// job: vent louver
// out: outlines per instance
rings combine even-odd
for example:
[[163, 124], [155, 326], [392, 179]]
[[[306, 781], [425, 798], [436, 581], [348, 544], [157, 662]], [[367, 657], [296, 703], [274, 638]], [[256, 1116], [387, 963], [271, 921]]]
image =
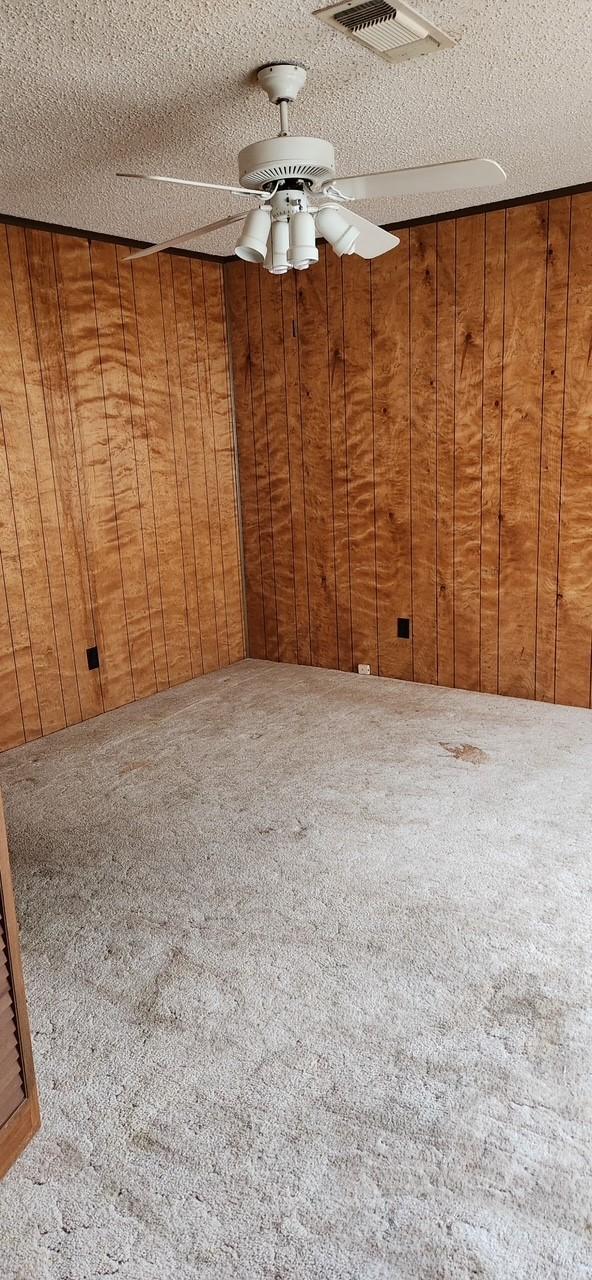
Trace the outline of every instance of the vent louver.
[[387, 0], [366, 0], [362, 4], [356, 0], [347, 1], [315, 12], [316, 16], [368, 48], [387, 61], [392, 63], [455, 46], [456, 41], [406, 5], [391, 3]]
[[303, 163], [293, 163], [292, 162], [262, 166], [249, 174], [249, 182], [256, 183], [262, 185], [269, 182], [284, 181], [292, 178], [305, 181], [320, 182], [326, 178], [326, 168]]

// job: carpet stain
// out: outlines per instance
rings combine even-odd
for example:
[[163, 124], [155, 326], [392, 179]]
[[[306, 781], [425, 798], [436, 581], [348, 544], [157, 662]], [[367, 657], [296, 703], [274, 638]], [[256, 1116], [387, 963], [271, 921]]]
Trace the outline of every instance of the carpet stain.
[[502, 975], [493, 985], [493, 993], [487, 1005], [487, 1013], [492, 1021], [507, 1031], [512, 1031], [516, 1039], [522, 1036], [541, 1039], [546, 1048], [559, 1046], [564, 1042], [567, 1011], [565, 1002], [552, 997], [540, 989], [535, 976], [524, 974]]
[[470, 744], [453, 744], [440, 742], [440, 746], [457, 759], [463, 761], [478, 765], [490, 759], [485, 751], [474, 745]]
[[147, 759], [141, 759], [143, 760], [131, 761], [124, 765], [119, 770], [119, 775], [122, 776], [138, 770], [151, 769], [153, 765], [152, 761]]

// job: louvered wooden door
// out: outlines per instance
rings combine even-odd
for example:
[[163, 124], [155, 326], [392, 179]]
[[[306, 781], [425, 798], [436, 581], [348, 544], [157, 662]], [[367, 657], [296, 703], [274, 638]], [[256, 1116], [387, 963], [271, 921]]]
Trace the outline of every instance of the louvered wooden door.
[[21, 962], [18, 929], [15, 913], [3, 811], [0, 799], [0, 1178], [4, 1175], [39, 1127], [39, 1112]]

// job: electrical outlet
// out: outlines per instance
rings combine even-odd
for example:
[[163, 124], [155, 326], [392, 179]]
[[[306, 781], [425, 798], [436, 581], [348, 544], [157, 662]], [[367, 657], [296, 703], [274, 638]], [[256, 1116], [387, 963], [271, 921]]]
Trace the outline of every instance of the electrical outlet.
[[371, 675], [371, 668], [369, 664], [359, 663], [357, 668], [358, 674], [363, 675]]
[[98, 669], [100, 665], [98, 646], [92, 646], [86, 649], [87, 663], [89, 671]]

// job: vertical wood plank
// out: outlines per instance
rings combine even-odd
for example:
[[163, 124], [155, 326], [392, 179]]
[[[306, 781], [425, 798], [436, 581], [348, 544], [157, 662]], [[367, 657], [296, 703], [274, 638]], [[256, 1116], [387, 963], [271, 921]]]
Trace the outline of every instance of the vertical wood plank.
[[[221, 302], [222, 328], [220, 339], [223, 352], [227, 397], [226, 427], [228, 443], [228, 482], [232, 497], [233, 523], [233, 537], [235, 572], [235, 591], [236, 603], [228, 607], [238, 611], [240, 625], [233, 644], [234, 627], [232, 619], [235, 614], [229, 614], [229, 641], [232, 660], [242, 660], [247, 656], [247, 650], [243, 553], [239, 493], [239, 467], [230, 348], [230, 323], [227, 303], [224, 271], [222, 266], [219, 271], [219, 285]], [[233, 651], [237, 656], [232, 659]]]
[[539, 523], [537, 585], [537, 614], [535, 698], [552, 702], [555, 698], [555, 660], [557, 624], [558, 558], [560, 519], [561, 462], [565, 384], [565, 362], [571, 199], [567, 197], [549, 202], [543, 396], [539, 506]]
[[14, 660], [25, 739], [30, 740], [41, 735], [41, 726], [33, 660], [28, 612], [24, 587], [9, 470], [2, 409], [0, 404], [0, 555], [2, 559], [4, 581]]
[[[231, 408], [228, 379], [226, 322], [221, 265], [209, 262], [202, 262], [205, 296], [209, 375], [210, 379], [214, 434], [221, 549], [223, 569], [228, 661], [235, 662], [244, 657], [243, 613], [239, 547], [237, 539], [237, 508], [235, 488], [235, 468], [234, 445], [231, 429]], [[289, 504], [287, 510], [289, 522]]]
[[501, 428], [503, 395], [502, 376], [504, 336], [505, 248], [506, 224], [505, 210], [499, 210], [486, 214], [485, 257], [483, 404], [481, 522], [480, 642], [480, 689], [495, 694], [498, 689], [499, 579], [501, 452]]
[[261, 569], [265, 639], [265, 658], [278, 661], [278, 635], [273, 532], [269, 464], [269, 430], [273, 428], [268, 422], [263, 369], [263, 357], [260, 286], [260, 269], [248, 264], [245, 268], [248, 339], [251, 367], [251, 386], [252, 394], [255, 477], [261, 558]]
[[27, 680], [20, 691], [27, 738], [65, 727], [65, 717], [56, 647], [55, 634], [37, 482], [10, 259], [5, 230], [0, 228], [0, 325], [2, 332], [2, 359], [0, 367], [0, 419], [3, 441], [0, 470], [2, 493], [0, 504], [0, 528], [9, 523], [22, 586], [22, 599], [19, 603], [23, 610], [29, 654]]
[[499, 645], [499, 692], [515, 696], [534, 697], [539, 482], [547, 237], [547, 203], [537, 203], [510, 208], [507, 213], [506, 270], [503, 378], [502, 450]]
[[592, 634], [592, 253], [592, 192], [572, 196], [563, 438], [561, 477], [556, 676], [555, 697], [558, 702], [578, 706], [590, 706]]
[[377, 258], [371, 265], [372, 291], [372, 343], [374, 454], [376, 505], [376, 554], [378, 629], [378, 670], [380, 675], [406, 679], [412, 679], [412, 641], [397, 637], [397, 618], [411, 616], [410, 529], [409, 355], [409, 232], [401, 230], [399, 247], [390, 254]]
[[436, 459], [436, 501], [437, 505], [436, 562], [437, 671], [439, 684], [450, 687], [454, 685], [454, 567], [455, 499], [454, 474], [455, 452], [456, 302], [456, 220], [448, 220], [437, 224], [436, 237], [437, 265], [436, 329], [437, 361], [436, 409], [437, 450]]
[[142, 365], [139, 344], [134, 280], [131, 264], [121, 261], [128, 251], [117, 245], [118, 278], [131, 417], [133, 450], [136, 469], [150, 630], [157, 691], [168, 687], [169, 683], [164, 625], [160, 572], [148, 438], [148, 428], [142, 374]]
[[413, 615], [412, 624], [413, 646], [413, 678], [426, 683], [436, 683], [438, 675], [436, 611], [436, 323], [436, 236], [434, 224], [410, 229], [410, 424], [411, 446], [411, 556]]
[[153, 257], [134, 261], [132, 268], [133, 274], [150, 472], [151, 477], [168, 677], [171, 686], [190, 679], [191, 668], [185, 587], [183, 576], [182, 547], [173, 440], [159, 268], [158, 259]]
[[246, 595], [246, 614], [248, 653], [255, 658], [265, 658], [265, 628], [263, 604], [263, 591], [255, 463], [251, 360], [248, 333], [245, 268], [241, 260], [225, 265], [225, 276], [228, 308], [239, 470]]
[[226, 604], [226, 588], [222, 541], [220, 504], [216, 463], [216, 443], [211, 372], [209, 357], [207, 319], [203, 266], [201, 262], [191, 261], [191, 272], [196, 334], [201, 411], [201, 428], [204, 456], [207, 502], [214, 588], [215, 612], [219, 665], [227, 665], [229, 661], [229, 647]]
[[53, 632], [57, 654], [57, 668], [56, 681], [62, 701], [63, 718], [55, 721], [56, 730], [81, 720], [81, 709], [65, 574], [64, 559], [59, 519], [37, 333], [37, 326], [32, 303], [30, 272], [25, 233], [21, 227], [7, 227], [7, 234], [24, 386], [26, 397], [30, 436], [36, 477], [39, 509], [49, 590]]
[[191, 270], [190, 260], [174, 257], [172, 263], [176, 302], [176, 314], [185, 427], [189, 488], [195, 563], [201, 663], [205, 673], [217, 669], [219, 662], [211, 541], [210, 537], [203, 439], [201, 433], [201, 404]]
[[16, 669], [14, 643], [11, 631], [4, 577], [2, 554], [0, 549], [0, 687], [2, 691], [2, 715], [0, 719], [0, 750], [7, 750], [25, 742], [25, 734]]
[[118, 528], [113, 489], [112, 465], [101, 370], [89, 245], [87, 241], [77, 237], [56, 236], [54, 246], [62, 341], [78, 468], [83, 524], [96, 638], [101, 660], [101, 684], [105, 709], [109, 709], [132, 701], [134, 697], [122, 579]]
[[297, 662], [297, 643], [295, 589], [286, 393], [284, 369], [285, 365], [281, 279], [262, 271], [260, 281], [261, 298], [262, 376], [266, 416], [269, 426], [268, 439], [271, 516], [273, 535], [274, 571], [279, 661]]
[[372, 394], [371, 284], [369, 261], [354, 256], [342, 259], [343, 281], [345, 368], [346, 427], [348, 463], [348, 505], [350, 540], [350, 569], [351, 573], [353, 664], [368, 663], [374, 673], [378, 667], [378, 641], [376, 575], [375, 484]]
[[481, 526], [483, 371], [484, 281], [484, 215], [456, 219], [456, 340], [455, 375], [454, 506], [454, 683], [462, 688], [478, 691], [480, 683], [480, 618], [478, 606], [481, 572]]
[[296, 286], [298, 309], [298, 331], [300, 354], [300, 381], [302, 416], [302, 443], [304, 467], [304, 489], [310, 621], [311, 661], [313, 665], [337, 669], [339, 663], [337, 630], [332, 472], [332, 453], [327, 334], [327, 301], [325, 267], [325, 247], [321, 246], [319, 263], [315, 269], [300, 273]]
[[79, 475], [80, 465], [76, 447], [62, 334], [61, 312], [59, 307], [52, 237], [45, 231], [27, 230], [26, 237], [31, 289], [54, 484], [70, 626], [81, 717], [86, 720], [104, 710], [100, 671], [88, 671], [86, 650], [97, 643], [91, 599]]
[[304, 480], [304, 468], [302, 422], [302, 401], [300, 371], [300, 353], [298, 329], [299, 320], [296, 291], [296, 274], [293, 270], [281, 279], [282, 307], [284, 334], [284, 372], [286, 387], [286, 409], [292, 522], [297, 662], [307, 665], [311, 663], [311, 637]]
[[119, 643], [128, 644], [134, 698], [145, 697], [157, 690], [149, 610], [137, 472], [134, 448], [132, 415], [115, 246], [104, 242], [92, 242], [91, 247], [91, 267], [100, 361], [100, 370], [106, 417], [106, 445], [109, 454], [115, 518], [123, 593], [125, 631], [121, 627]]
[[338, 665], [340, 669], [350, 671], [353, 664], [349, 530], [348, 467], [345, 408], [345, 373], [344, 350], [343, 290], [341, 259], [327, 249], [325, 258], [326, 280], [329, 380], [329, 402], [331, 425], [333, 532], [335, 563], [335, 577]]
[[184, 583], [191, 675], [200, 674], [202, 668], [197, 579], [186, 438], [185, 412], [179, 343], [177, 309], [172, 268], [173, 260], [169, 255], [162, 254], [159, 259], [159, 267], [168, 385], [170, 400], [174, 477], [178, 507], [181, 541], [181, 566]]

